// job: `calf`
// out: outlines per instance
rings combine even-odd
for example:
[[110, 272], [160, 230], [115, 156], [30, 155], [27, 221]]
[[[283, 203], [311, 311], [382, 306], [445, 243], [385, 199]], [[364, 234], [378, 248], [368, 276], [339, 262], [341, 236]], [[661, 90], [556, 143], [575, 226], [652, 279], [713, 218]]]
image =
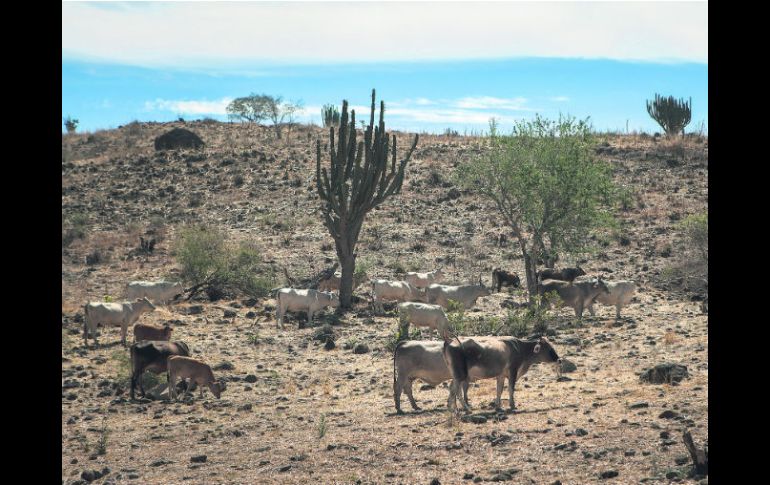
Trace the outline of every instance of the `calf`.
[[473, 337], [461, 341], [457, 339], [445, 341], [443, 345], [443, 357], [453, 379], [450, 389], [448, 408], [453, 409], [461, 387], [463, 392], [462, 400], [465, 411], [471, 411], [467, 398], [467, 390], [471, 381], [482, 379], [495, 378], [497, 382], [495, 405], [500, 409], [502, 392], [507, 376], [509, 388], [509, 401], [510, 409], [515, 409], [514, 390], [516, 381], [523, 376], [531, 365], [538, 363], [552, 363], [560, 366], [561, 360], [549, 341], [544, 337], [534, 341], [522, 340], [512, 337]]
[[500, 292], [502, 286], [510, 286], [516, 288], [520, 286], [520, 278], [516, 273], [512, 272], [510, 273], [499, 268], [493, 269], [492, 278], [492, 287], [497, 289], [495, 291]]
[[277, 291], [277, 303], [276, 307], [277, 315], [277, 325], [283, 329], [283, 318], [286, 311], [302, 311], [307, 312], [308, 318], [308, 325], [312, 325], [314, 313], [326, 307], [338, 308], [339, 304], [339, 297], [332, 293], [323, 292], [312, 289], [303, 289], [283, 288]]
[[572, 283], [556, 280], [546, 280], [538, 285], [538, 294], [542, 296], [548, 293], [553, 292], [557, 293], [561, 301], [560, 306], [569, 306], [573, 308], [577, 317], [582, 319], [583, 310], [590, 305], [600, 295], [609, 293], [607, 286], [599, 277], [597, 280], [587, 281], [583, 281]]
[[543, 281], [548, 279], [566, 281], [572, 282], [578, 277], [586, 274], [581, 267], [577, 267], [573, 268], [565, 268], [560, 270], [550, 269], [543, 269], [537, 273], [538, 281]]
[[161, 327], [152, 326], [152, 325], [138, 323], [134, 327], [134, 342], [146, 340], [169, 341], [173, 329], [168, 325]]
[[93, 335], [94, 345], [98, 345], [96, 334], [96, 329], [99, 324], [106, 326], [121, 326], [121, 341], [124, 347], [126, 346], [126, 336], [128, 327], [134, 324], [143, 313], [154, 311], [156, 307], [145, 297], [131, 302], [116, 303], [94, 302], [87, 303], [84, 308], [84, 343], [87, 347], [87, 340], [89, 332]]
[[408, 335], [408, 325], [411, 323], [417, 326], [435, 330], [443, 338], [449, 338], [449, 322], [445, 313], [441, 306], [414, 302], [405, 302], [398, 305], [399, 314], [401, 322], [406, 324], [407, 331], [405, 335]]
[[425, 288], [432, 284], [441, 282], [444, 276], [442, 268], [439, 268], [431, 272], [424, 273], [414, 272], [407, 272], [405, 276], [405, 281], [417, 288]]
[[425, 301], [425, 292], [405, 281], [392, 281], [381, 279], [372, 280], [373, 307], [383, 313], [384, 309], [382, 303], [384, 301], [397, 301], [401, 302], [410, 301]]
[[[605, 281], [609, 294], [600, 293], [594, 301], [602, 304], [616, 307], [616, 320], [620, 318], [621, 309], [628, 304], [632, 300], [636, 290], [636, 284], [632, 281], [625, 280], [612, 282]], [[593, 301], [587, 305], [591, 315], [595, 315], [593, 307]]]
[[178, 282], [174, 282], [160, 281], [156, 282], [142, 281], [133, 281], [127, 284], [126, 291], [126, 298], [130, 300], [145, 297], [156, 303], [166, 303], [184, 292], [182, 284]]
[[177, 395], [176, 390], [176, 384], [177, 378], [184, 380], [190, 378], [185, 394], [190, 394], [195, 387], [200, 386], [200, 397], [203, 398], [203, 386], [207, 386], [217, 399], [219, 399], [222, 391], [226, 388], [224, 381], [217, 381], [214, 377], [211, 367], [203, 362], [192, 358], [181, 356], [173, 356], [168, 358], [167, 373], [169, 396], [172, 399], [176, 399]]
[[489, 289], [483, 285], [480, 277], [479, 284], [475, 285], [450, 286], [446, 285], [433, 284], [428, 287], [426, 291], [428, 303], [437, 304], [447, 309], [449, 300], [453, 300], [462, 304], [465, 309], [473, 307], [479, 297], [485, 296], [489, 296], [491, 293]]
[[443, 341], [405, 341], [399, 342], [394, 351], [394, 398], [397, 414], [403, 414], [401, 407], [401, 394], [405, 391], [413, 409], [420, 410], [413, 396], [412, 385], [415, 379], [420, 379], [430, 385], [435, 386], [452, 378], [451, 374], [443, 358]]
[[138, 381], [142, 397], [146, 396], [142, 380], [142, 376], [145, 371], [150, 371], [157, 374], [167, 371], [167, 361], [169, 357], [177, 355], [186, 356], [190, 355], [189, 347], [185, 343], [178, 341], [174, 342], [162, 341], [141, 341], [133, 344], [130, 348], [131, 376], [131, 381], [130, 396], [132, 400], [135, 398], [135, 388]]

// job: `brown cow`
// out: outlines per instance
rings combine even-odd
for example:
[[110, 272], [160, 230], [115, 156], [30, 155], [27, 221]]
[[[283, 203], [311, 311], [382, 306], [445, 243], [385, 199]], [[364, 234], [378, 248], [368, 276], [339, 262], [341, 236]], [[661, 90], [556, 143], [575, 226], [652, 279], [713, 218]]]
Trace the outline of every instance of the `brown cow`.
[[190, 354], [189, 348], [184, 342], [150, 341], [141, 341], [133, 344], [130, 348], [130, 359], [132, 372], [130, 394], [131, 399], [135, 399], [135, 388], [138, 380], [142, 397], [146, 397], [141, 377], [145, 371], [150, 371], [157, 374], [167, 371], [167, 361], [169, 357], [177, 355], [186, 356]]

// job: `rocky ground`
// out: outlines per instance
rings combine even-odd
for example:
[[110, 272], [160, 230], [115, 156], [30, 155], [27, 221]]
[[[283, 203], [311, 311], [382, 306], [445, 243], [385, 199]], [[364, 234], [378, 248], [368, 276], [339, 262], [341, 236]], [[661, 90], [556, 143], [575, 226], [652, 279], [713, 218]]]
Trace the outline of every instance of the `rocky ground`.
[[[459, 419], [446, 412], [447, 386], [414, 390], [423, 411], [394, 414], [392, 353], [385, 348], [397, 326], [393, 313], [375, 316], [364, 302], [339, 320], [325, 312], [315, 324], [332, 323], [337, 347], [328, 351], [313, 337], [318, 328], [297, 328], [304, 315], [294, 316], [284, 330], [277, 330], [270, 298], [256, 301], [241, 297], [216, 301], [185, 301], [159, 307], [139, 321], [174, 326], [174, 339], [187, 342], [194, 356], [212, 364], [229, 385], [219, 401], [209, 393], [173, 403], [163, 400], [127, 401], [128, 353], [119, 343], [119, 329], [101, 330], [100, 348], [82, 346], [82, 304], [109, 295], [119, 299], [128, 280], [174, 278], [178, 273], [170, 249], [177, 230], [184, 223], [206, 221], [227, 231], [231, 238], [255, 242], [267, 262], [294, 275], [307, 275], [335, 261], [332, 241], [320, 222], [314, 184], [316, 138], [328, 143], [328, 132], [314, 127], [296, 127], [286, 140], [274, 140], [270, 129], [228, 123], [130, 124], [115, 130], [62, 136], [62, 219], [66, 227], [73, 218], [83, 220], [84, 234], [62, 248], [62, 478], [65, 483], [293, 483], [310, 479], [319, 483], [459, 483], [506, 480], [515, 483], [698, 482], [685, 476], [691, 465], [681, 434], [688, 428], [699, 445], [708, 441], [708, 320], [690, 295], [676, 290], [663, 276], [678, 259], [681, 247], [677, 224], [684, 217], [707, 210], [708, 141], [691, 137], [679, 146], [647, 136], [603, 136], [596, 155], [613, 163], [616, 180], [634, 194], [619, 215], [623, 228], [597, 243], [600, 250], [580, 264], [590, 274], [637, 281], [640, 292], [616, 325], [613, 308], [599, 307], [597, 317], [576, 322], [571, 310], [557, 310], [552, 340], [558, 352], [578, 367], [559, 381], [548, 366], [535, 366], [516, 387], [517, 413], [493, 413], [494, 380], [478, 382], [469, 392], [475, 415]], [[524, 264], [514, 249], [496, 242], [504, 229], [490, 203], [453, 186], [451, 174], [457, 163], [484, 151], [482, 138], [421, 136], [400, 194], [369, 215], [359, 243], [359, 260], [368, 264], [370, 277], [394, 277], [401, 272], [446, 265], [449, 282], [469, 282], [481, 274], [488, 285], [494, 266], [521, 272]], [[205, 149], [155, 152], [152, 140], [173, 127], [191, 128], [207, 143]], [[639, 374], [663, 361], [686, 365], [689, 376], [676, 385], [641, 383]], [[505, 316], [502, 301], [522, 297], [504, 292], [482, 298], [469, 316]], [[158, 240], [153, 254], [139, 252], [139, 236]], [[411, 135], [398, 133], [400, 147], [406, 146]], [[275, 286], [285, 283], [279, 271]], [[368, 299], [365, 285], [358, 294]]]

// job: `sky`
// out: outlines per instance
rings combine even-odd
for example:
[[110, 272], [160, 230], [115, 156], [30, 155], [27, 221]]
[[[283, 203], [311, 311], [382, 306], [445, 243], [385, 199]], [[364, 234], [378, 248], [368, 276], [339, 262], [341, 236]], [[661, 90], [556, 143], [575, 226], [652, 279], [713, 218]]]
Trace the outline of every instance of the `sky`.
[[708, 14], [706, 2], [144, 2], [66, 2], [62, 2], [62, 115], [78, 119], [80, 132], [111, 128], [136, 120], [151, 121], [210, 118], [226, 120], [225, 108], [232, 99], [254, 93], [280, 96], [303, 105], [298, 121], [320, 123], [322, 105], [348, 100], [360, 119], [367, 118], [372, 87], [386, 104], [386, 126], [391, 129], [440, 133], [449, 128], [464, 133], [485, 131], [492, 116], [503, 131], [519, 119], [564, 114], [590, 119], [596, 130], [661, 131], [646, 112], [645, 101], [657, 93], [692, 99], [693, 113], [689, 130], [708, 129]]

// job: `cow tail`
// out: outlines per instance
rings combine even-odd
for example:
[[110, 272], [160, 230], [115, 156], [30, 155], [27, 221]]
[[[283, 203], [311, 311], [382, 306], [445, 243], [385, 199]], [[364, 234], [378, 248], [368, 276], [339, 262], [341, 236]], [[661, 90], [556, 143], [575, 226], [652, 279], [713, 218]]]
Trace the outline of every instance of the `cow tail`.
[[89, 315], [88, 310], [88, 306], [87, 302], [84, 306], [84, 315], [83, 319], [84, 323], [84, 342], [87, 346], [88, 330]]

